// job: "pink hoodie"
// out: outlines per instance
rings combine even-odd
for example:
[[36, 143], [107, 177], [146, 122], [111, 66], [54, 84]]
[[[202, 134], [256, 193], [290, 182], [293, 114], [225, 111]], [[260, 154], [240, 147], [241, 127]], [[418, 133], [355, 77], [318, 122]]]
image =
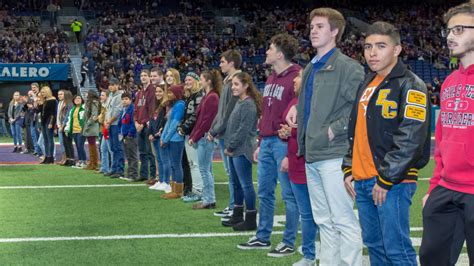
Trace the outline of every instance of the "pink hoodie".
[[438, 184], [448, 189], [469, 194], [474, 194], [474, 65], [470, 65], [466, 70], [462, 66], [447, 77], [442, 86], [440, 94], [441, 100], [441, 110], [436, 128], [436, 137], [435, 160], [436, 164], [433, 176], [430, 181], [429, 194]]

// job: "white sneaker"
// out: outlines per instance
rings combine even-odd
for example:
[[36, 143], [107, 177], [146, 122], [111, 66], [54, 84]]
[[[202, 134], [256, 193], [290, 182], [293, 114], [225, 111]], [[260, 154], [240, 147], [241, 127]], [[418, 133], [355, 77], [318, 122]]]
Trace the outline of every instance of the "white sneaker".
[[165, 183], [163, 187], [163, 191], [166, 193], [168, 193], [172, 192], [172, 189], [170, 185]]
[[82, 167], [83, 163], [79, 162], [78, 162], [73, 166], [72, 167], [72, 168], [79, 169], [84, 168]]
[[123, 180], [127, 180], [128, 182], [128, 178], [124, 177], [125, 176], [120, 176], [119, 179]]
[[149, 187], [149, 189], [154, 190], [163, 190], [163, 184], [162, 182], [158, 182], [153, 185]]
[[315, 265], [316, 261], [317, 260], [312, 260], [304, 258], [303, 258], [297, 262], [292, 265], [295, 266], [310, 266]]

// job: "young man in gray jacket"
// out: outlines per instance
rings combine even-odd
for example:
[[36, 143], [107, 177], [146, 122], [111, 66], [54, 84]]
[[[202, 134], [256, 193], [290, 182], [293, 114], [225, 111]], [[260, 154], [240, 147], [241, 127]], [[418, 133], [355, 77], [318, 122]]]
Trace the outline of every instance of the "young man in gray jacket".
[[[364, 77], [363, 67], [359, 63], [343, 54], [336, 48], [336, 44], [341, 38], [345, 25], [345, 20], [342, 14], [336, 10], [329, 8], [317, 8], [310, 13], [310, 37], [313, 48], [317, 48], [317, 54], [306, 67], [303, 73], [302, 85], [296, 115], [298, 137], [299, 155], [305, 155], [308, 188], [314, 219], [320, 230], [321, 250], [319, 256], [321, 265], [362, 265], [362, 244], [360, 227], [353, 210], [354, 201], [345, 190], [341, 168], [343, 157], [348, 149], [347, 126], [357, 89]], [[294, 109], [287, 117], [288, 122], [295, 124], [295, 114]]]
[[110, 176], [113, 178], [118, 178], [123, 176], [124, 170], [124, 157], [122, 144], [119, 138], [120, 128], [119, 130], [118, 123], [120, 118], [120, 114], [123, 107], [122, 102], [121, 96], [123, 92], [118, 88], [120, 87], [119, 80], [115, 78], [111, 78], [109, 84], [109, 88], [110, 94], [106, 104], [105, 127], [107, 127], [109, 132], [109, 141], [110, 149], [112, 153], [112, 168], [110, 173], [105, 174], [106, 176]]
[[221, 56], [220, 65], [221, 70], [226, 76], [223, 82], [223, 87], [220, 95], [218, 107], [218, 113], [214, 119], [209, 132], [208, 139], [212, 141], [215, 137], [219, 139], [219, 145], [221, 152], [221, 156], [223, 160], [225, 170], [229, 179], [229, 191], [230, 195], [229, 200], [229, 205], [222, 211], [214, 213], [215, 216], [223, 217], [221, 221], [229, 221], [234, 205], [234, 194], [232, 177], [230, 178], [228, 162], [228, 156], [224, 154], [225, 147], [224, 144], [224, 137], [228, 120], [234, 108], [238, 98], [232, 95], [232, 79], [236, 73], [242, 72], [239, 69], [242, 62], [241, 54], [236, 50], [226, 50]]

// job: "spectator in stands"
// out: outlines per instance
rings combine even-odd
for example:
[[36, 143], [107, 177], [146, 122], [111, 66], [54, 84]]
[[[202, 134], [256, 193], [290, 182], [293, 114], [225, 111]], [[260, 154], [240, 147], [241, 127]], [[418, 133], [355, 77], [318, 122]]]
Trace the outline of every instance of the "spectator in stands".
[[282, 141], [278, 136], [278, 130], [283, 122], [282, 115], [288, 105], [295, 96], [293, 81], [300, 71], [301, 67], [292, 63], [292, 59], [296, 53], [299, 45], [295, 38], [287, 34], [279, 34], [272, 37], [266, 56], [265, 63], [271, 65], [273, 70], [266, 83], [263, 96], [262, 113], [259, 124], [259, 137], [261, 141], [253, 156], [254, 161], [258, 161], [258, 192], [260, 208], [259, 225], [255, 236], [250, 238], [247, 242], [237, 246], [241, 249], [258, 249], [271, 247], [270, 239], [273, 227], [273, 222], [275, 207], [275, 189], [279, 180], [282, 198], [285, 204], [286, 222], [282, 241], [266, 255], [273, 257], [283, 257], [295, 253], [295, 241], [297, 233], [299, 212], [287, 173], [281, 171], [281, 164], [287, 153], [287, 143]]
[[173, 179], [171, 186], [172, 191], [161, 196], [163, 199], [177, 199], [181, 197], [183, 193], [183, 180], [182, 157], [184, 146], [184, 138], [178, 134], [177, 128], [181, 120], [183, 119], [185, 110], [185, 104], [182, 99], [184, 95], [184, 87], [181, 85], [173, 85], [168, 89], [167, 96], [168, 103], [171, 109], [161, 137], [160, 146], [168, 150], [166, 153], [169, 157], [171, 169], [171, 175]]
[[99, 159], [97, 147], [97, 138], [99, 135], [99, 128], [98, 117], [100, 113], [100, 103], [99, 98], [96, 91], [91, 88], [87, 93], [87, 99], [85, 105], [83, 118], [84, 122], [81, 133], [83, 137], [87, 139], [89, 151], [89, 162], [85, 170], [98, 170], [98, 161]]
[[147, 70], [142, 70], [140, 74], [141, 88], [137, 93], [135, 100], [134, 120], [138, 136], [138, 145], [140, 160], [140, 179], [149, 181], [156, 179], [156, 167], [155, 158], [152, 152], [151, 144], [148, 138], [149, 122], [154, 111], [156, 103], [155, 92], [155, 85], [152, 84], [150, 80], [150, 72]]
[[[239, 98], [229, 118], [225, 135], [225, 153], [229, 158], [229, 169], [234, 185], [234, 207], [232, 217], [227, 221], [222, 224], [232, 226], [235, 231], [252, 231], [257, 228], [256, 217], [257, 213], [256, 206], [256, 197], [253, 184], [252, 175], [252, 160], [253, 154], [257, 146], [256, 140], [257, 130], [257, 122], [261, 112], [262, 97], [253, 83], [251, 76], [243, 71], [235, 75], [232, 80], [232, 95]], [[244, 200], [246, 208], [244, 220]]]
[[108, 88], [110, 92], [108, 99], [106, 103], [106, 110], [104, 126], [108, 129], [109, 137], [109, 147], [111, 151], [112, 155], [112, 159], [111, 170], [109, 173], [104, 173], [105, 176], [109, 176], [112, 178], [118, 178], [123, 176], [124, 170], [124, 159], [123, 148], [122, 144], [119, 139], [120, 128], [118, 128], [118, 124], [120, 117], [120, 113], [123, 107], [121, 101], [121, 96], [123, 92], [120, 89], [120, 85], [119, 80], [115, 78], [111, 78]]
[[53, 94], [49, 86], [42, 87], [40, 92], [44, 98], [44, 102], [41, 114], [41, 124], [44, 141], [45, 151], [45, 159], [40, 163], [47, 164], [54, 164], [54, 151], [55, 147], [54, 140], [54, 131], [56, 124], [57, 105], [57, 101]]
[[230, 177], [228, 156], [224, 154], [225, 149], [224, 142], [224, 137], [228, 119], [238, 99], [238, 97], [232, 95], [232, 78], [237, 74], [241, 72], [240, 67], [242, 63], [242, 55], [236, 50], [228, 50], [223, 52], [220, 59], [220, 65], [221, 72], [225, 74], [226, 76], [223, 81], [222, 93], [220, 95], [217, 114], [212, 123], [208, 136], [209, 141], [213, 141], [217, 137], [221, 153], [221, 157], [224, 163], [224, 168], [229, 179], [229, 204], [221, 211], [213, 213], [216, 216], [222, 217], [224, 221], [228, 221], [231, 217], [234, 206], [234, 190], [233, 179]]
[[[199, 167], [201, 186], [196, 189], [197, 185], [196, 178], [193, 176], [194, 191], [198, 193], [202, 191], [202, 202], [193, 205], [193, 209], [214, 209], [216, 206], [216, 202], [214, 186], [214, 177], [212, 171], [213, 156], [215, 148], [215, 144], [214, 140], [210, 141], [207, 138], [207, 134], [216, 115], [218, 108], [219, 96], [222, 85], [222, 77], [218, 70], [201, 72], [199, 86], [205, 94], [201, 100], [199, 105], [196, 110], [196, 123], [188, 138], [189, 149], [195, 150], [188, 153], [195, 152], [196, 154], [194, 160], [197, 160], [197, 166]], [[201, 197], [196, 197], [196, 202]]]
[[195, 72], [190, 72], [186, 74], [184, 81], [184, 87], [185, 93], [184, 97], [186, 109], [184, 117], [178, 128], [178, 133], [185, 138], [185, 149], [183, 152], [183, 168], [184, 180], [183, 201], [188, 202], [200, 201], [203, 188], [203, 180], [200, 171], [198, 156], [198, 152], [189, 143], [189, 137], [195, 126], [197, 119], [197, 110], [205, 93], [199, 82], [199, 77]]
[[22, 150], [23, 139], [22, 134], [22, 126], [23, 120], [22, 115], [23, 105], [20, 101], [21, 96], [19, 91], [15, 91], [9, 105], [8, 112], [8, 116], [10, 125], [11, 133], [13, 136], [14, 144], [14, 148], [13, 153], [18, 152], [19, 154]]
[[[89, 67], [88, 58], [84, 56], [82, 60], [81, 69], [81, 79], [82, 77], [80, 84], [81, 87], [84, 87], [85, 82], [88, 76], [89, 71]], [[89, 82], [90, 84], [90, 79]]]

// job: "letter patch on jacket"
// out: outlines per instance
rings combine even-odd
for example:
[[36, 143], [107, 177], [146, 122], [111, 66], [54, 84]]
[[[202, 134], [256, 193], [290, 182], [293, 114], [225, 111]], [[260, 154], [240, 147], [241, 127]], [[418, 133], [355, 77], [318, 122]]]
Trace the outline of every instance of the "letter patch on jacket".
[[425, 93], [419, 91], [413, 90], [408, 90], [408, 92], [406, 100], [408, 104], [413, 104], [421, 106], [426, 107], [427, 100], [425, 99], [427, 98]]
[[386, 119], [392, 119], [396, 117], [397, 115], [397, 110], [398, 106], [397, 102], [393, 101], [387, 100], [387, 98], [391, 91], [391, 89], [381, 89], [379, 92], [378, 97], [376, 101], [376, 105], [382, 107], [382, 117]]
[[416, 120], [423, 122], [425, 122], [426, 118], [426, 109], [423, 107], [412, 105], [406, 105], [404, 115], [405, 118]]

